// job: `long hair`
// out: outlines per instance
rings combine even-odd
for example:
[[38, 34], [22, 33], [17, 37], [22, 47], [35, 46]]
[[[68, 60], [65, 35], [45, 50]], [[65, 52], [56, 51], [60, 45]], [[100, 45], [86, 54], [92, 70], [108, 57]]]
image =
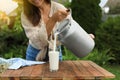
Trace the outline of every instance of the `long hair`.
[[[37, 26], [39, 23], [41, 19], [41, 13], [38, 7], [35, 6], [28, 2], [28, 0], [23, 0], [23, 4], [24, 2], [23, 6], [24, 10], [24, 14], [26, 15], [28, 19], [33, 25], [33, 26]], [[45, 0], [46, 3], [51, 4], [51, 0]]]

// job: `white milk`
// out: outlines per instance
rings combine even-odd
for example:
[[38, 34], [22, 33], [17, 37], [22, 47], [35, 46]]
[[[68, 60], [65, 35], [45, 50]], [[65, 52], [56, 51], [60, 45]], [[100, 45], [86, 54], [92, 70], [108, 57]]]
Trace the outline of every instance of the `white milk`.
[[51, 72], [54, 72], [58, 70], [59, 68], [59, 52], [57, 51], [49, 51], [49, 67]]

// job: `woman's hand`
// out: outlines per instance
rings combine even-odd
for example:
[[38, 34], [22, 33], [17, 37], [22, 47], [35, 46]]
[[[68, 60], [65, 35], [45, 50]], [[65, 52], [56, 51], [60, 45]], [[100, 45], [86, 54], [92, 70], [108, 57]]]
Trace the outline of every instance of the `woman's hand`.
[[66, 18], [69, 13], [69, 12], [66, 11], [68, 10], [59, 10], [53, 14], [51, 18], [47, 21], [46, 28], [48, 36], [49, 38], [50, 36], [50, 35], [56, 23], [56, 22], [60, 22], [61, 21], [65, 18]]
[[89, 36], [93, 39], [96, 37], [92, 34], [89, 34]]
[[59, 22], [66, 18], [69, 13], [69, 12], [66, 11], [68, 10], [59, 10], [53, 14], [52, 19]]

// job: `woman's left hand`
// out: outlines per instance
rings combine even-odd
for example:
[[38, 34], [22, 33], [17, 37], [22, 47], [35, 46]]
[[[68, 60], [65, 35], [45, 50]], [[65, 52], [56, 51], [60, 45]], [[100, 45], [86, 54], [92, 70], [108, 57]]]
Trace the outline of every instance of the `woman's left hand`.
[[96, 37], [92, 34], [89, 34], [89, 36], [93, 39]]

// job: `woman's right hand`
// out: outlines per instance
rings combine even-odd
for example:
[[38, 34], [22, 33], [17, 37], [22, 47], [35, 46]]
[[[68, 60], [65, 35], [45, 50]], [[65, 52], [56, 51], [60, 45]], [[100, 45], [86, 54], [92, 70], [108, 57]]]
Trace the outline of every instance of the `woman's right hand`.
[[69, 12], [66, 11], [68, 10], [59, 10], [53, 14], [52, 19], [59, 22], [66, 18], [69, 13]]
[[50, 36], [52, 31], [57, 21], [58, 22], [59, 22], [63, 20], [68, 16], [69, 12], [68, 11], [64, 9], [65, 10], [59, 10], [55, 12], [49, 20], [46, 25], [46, 28], [47, 32], [49, 38]]

